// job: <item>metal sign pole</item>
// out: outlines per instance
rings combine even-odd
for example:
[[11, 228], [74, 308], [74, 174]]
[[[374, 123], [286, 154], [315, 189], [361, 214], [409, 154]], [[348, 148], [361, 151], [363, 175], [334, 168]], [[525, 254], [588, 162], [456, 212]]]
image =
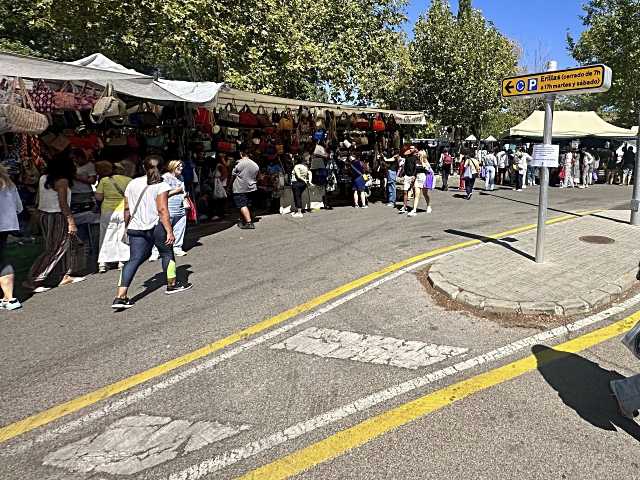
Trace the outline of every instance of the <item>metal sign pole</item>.
[[[544, 250], [545, 228], [548, 205], [549, 167], [543, 166], [540, 171], [540, 185], [536, 244], [535, 263], [544, 263]], [[544, 145], [552, 145], [553, 121], [553, 113], [554, 109], [555, 95], [545, 95], [545, 115], [543, 141]], [[548, 66], [548, 71], [553, 71], [557, 70], [557, 62], [551, 61]]]
[[[631, 203], [631, 216], [630, 221], [631, 225], [640, 225], [640, 127], [636, 138], [635, 159], [635, 163], [633, 175], [633, 181], [634, 181], [632, 198]], [[640, 108], [638, 114], [640, 120]]]

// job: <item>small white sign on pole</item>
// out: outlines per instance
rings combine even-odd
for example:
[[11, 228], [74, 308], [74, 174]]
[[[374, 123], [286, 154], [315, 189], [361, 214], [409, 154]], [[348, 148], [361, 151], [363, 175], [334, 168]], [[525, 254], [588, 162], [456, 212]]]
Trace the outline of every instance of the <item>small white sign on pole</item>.
[[533, 151], [533, 159], [530, 166], [539, 167], [557, 168], [559, 164], [559, 145], [535, 144]]

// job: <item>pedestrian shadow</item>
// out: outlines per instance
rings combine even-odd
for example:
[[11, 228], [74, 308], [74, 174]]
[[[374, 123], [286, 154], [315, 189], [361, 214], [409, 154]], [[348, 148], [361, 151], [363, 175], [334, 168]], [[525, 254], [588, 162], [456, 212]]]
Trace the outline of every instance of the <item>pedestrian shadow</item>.
[[556, 350], [542, 345], [536, 345], [532, 347], [532, 352], [536, 358], [539, 371], [545, 380], [558, 394], [561, 400], [584, 420], [598, 428], [609, 431], [615, 431], [619, 428], [640, 442], [640, 425], [633, 421], [620, 415], [615, 398], [608, 387], [611, 381], [625, 378], [617, 372], [605, 369], [596, 363], [574, 354]]
[[532, 255], [512, 246], [509, 242], [513, 242], [514, 240], [510, 238], [508, 239], [497, 239], [477, 234], [462, 231], [454, 229], [448, 229], [444, 232], [451, 234], [465, 237], [480, 241], [484, 243], [489, 243], [497, 245], [505, 248], [511, 251], [532, 261], [535, 261], [535, 257]]
[[[131, 299], [134, 303], [139, 301], [163, 287], [166, 286], [167, 281], [164, 272], [159, 272], [152, 277], [146, 280], [142, 285], [144, 290], [136, 295]], [[191, 266], [190, 264], [178, 266], [176, 272], [178, 282], [187, 282], [191, 274], [194, 273], [190, 270]], [[155, 263], [160, 264], [160, 259]]]

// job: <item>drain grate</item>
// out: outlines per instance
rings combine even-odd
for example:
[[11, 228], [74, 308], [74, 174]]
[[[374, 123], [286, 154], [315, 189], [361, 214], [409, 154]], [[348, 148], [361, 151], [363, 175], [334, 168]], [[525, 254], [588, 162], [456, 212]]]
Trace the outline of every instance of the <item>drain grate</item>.
[[580, 239], [578, 240], [585, 242], [585, 243], [598, 244], [611, 244], [615, 242], [616, 241], [612, 238], [604, 236], [583, 236], [578, 238]]

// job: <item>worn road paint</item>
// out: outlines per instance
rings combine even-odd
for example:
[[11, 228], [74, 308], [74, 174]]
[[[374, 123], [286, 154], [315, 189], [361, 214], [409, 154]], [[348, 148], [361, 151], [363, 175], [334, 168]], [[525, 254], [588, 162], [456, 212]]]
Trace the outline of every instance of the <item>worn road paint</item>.
[[198, 480], [206, 476], [300, 437], [391, 400], [424, 387], [432, 383], [482, 365], [501, 360], [536, 344], [560, 338], [588, 327], [626, 311], [640, 303], [640, 294], [601, 312], [567, 325], [533, 335], [446, 368], [410, 380], [358, 399], [350, 403], [294, 425], [263, 438], [249, 443], [243, 446], [215, 456], [170, 475], [167, 480]]
[[339, 359], [411, 369], [416, 369], [437, 363], [457, 355], [465, 353], [468, 349], [434, 344], [429, 344], [413, 340], [406, 340], [376, 335], [369, 335], [326, 328], [310, 327], [278, 344], [272, 345], [270, 349], [286, 350], [326, 358]]
[[[123, 392], [208, 356], [240, 341], [278, 325], [305, 312], [312, 310], [334, 299], [368, 284], [384, 276], [421, 261], [444, 254], [483, 243], [476, 239], [437, 249], [409, 258], [362, 277], [323, 294], [311, 300], [248, 327], [196, 350], [114, 383], [103, 387], [0, 428], [0, 443], [11, 439]], [[490, 239], [497, 239], [536, 229], [535, 223], [487, 236]], [[594, 210], [561, 216], [546, 221], [549, 225], [585, 216], [602, 210]]]
[[519, 377], [538, 368], [538, 361], [544, 364], [561, 357], [562, 353], [577, 353], [625, 333], [640, 320], [640, 311], [627, 318], [556, 346], [539, 360], [533, 355], [449, 386], [394, 408], [388, 411], [370, 418], [352, 427], [334, 434], [322, 440], [239, 477], [238, 480], [279, 480], [289, 478], [313, 467], [342, 455], [349, 451], [365, 444], [389, 432], [477, 393]]

